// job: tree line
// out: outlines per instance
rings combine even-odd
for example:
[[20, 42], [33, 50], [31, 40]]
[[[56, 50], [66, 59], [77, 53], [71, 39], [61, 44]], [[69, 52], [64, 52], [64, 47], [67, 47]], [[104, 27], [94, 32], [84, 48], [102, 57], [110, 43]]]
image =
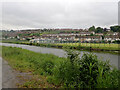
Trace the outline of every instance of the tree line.
[[[93, 26], [89, 28], [89, 31], [94, 31], [96, 33], [102, 33], [107, 32], [107, 28], [97, 27], [96, 29], [95, 26]], [[116, 25], [117, 26], [111, 26], [110, 29], [112, 32], [120, 32], [120, 26]]]

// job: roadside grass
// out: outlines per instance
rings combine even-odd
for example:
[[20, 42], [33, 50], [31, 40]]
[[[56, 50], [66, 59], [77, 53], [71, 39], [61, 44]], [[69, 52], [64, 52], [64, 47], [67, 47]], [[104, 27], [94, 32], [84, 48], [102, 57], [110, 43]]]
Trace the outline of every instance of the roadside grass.
[[80, 59], [79, 57], [80, 53], [73, 51], [74, 50], [65, 49], [67, 53], [67, 58], [64, 58], [60, 57], [50, 54], [44, 54], [38, 53], [24, 49], [15, 47], [10, 47], [2, 46], [2, 55], [3, 59], [7, 60], [10, 65], [11, 66], [15, 69], [22, 72], [30, 72], [33, 74], [33, 78], [30, 80], [26, 80], [26, 82], [19, 87], [23, 88], [21, 87], [32, 88], [56, 88], [118, 88], [119, 86], [120, 75], [120, 71], [114, 68], [113, 69], [113, 70], [110, 69], [111, 65], [106, 60], [105, 62], [98, 59], [96, 55], [85, 53], [83, 55]]
[[[2, 46], [2, 55], [3, 59], [7, 60], [10, 66], [16, 70], [22, 72], [30, 72], [34, 75], [40, 75], [38, 76], [42, 75], [46, 77], [46, 76], [53, 75], [53, 70], [55, 66], [59, 65], [60, 62], [64, 60], [66, 60], [66, 58], [58, 57], [54, 55], [50, 54], [43, 54], [30, 51], [25, 49], [13, 47], [8, 47]], [[27, 85], [31, 83], [28, 82], [28, 83], [26, 82]], [[45, 86], [43, 87], [47, 87], [49, 86]], [[40, 82], [35, 82], [38, 83]], [[38, 85], [37, 83], [36, 85]], [[46, 83], [45, 85], [47, 85]]]
[[[66, 59], [61, 57], [60, 57], [50, 54], [46, 54], [38, 53], [24, 49], [15, 47], [8, 47], [2, 46], [2, 57], [10, 63], [12, 67], [16, 69], [24, 72], [25, 71], [33, 71], [34, 73], [41, 74], [52, 74], [51, 72], [53, 68], [52, 64], [53, 65], [58, 65], [60, 61], [62, 61]], [[49, 69], [50, 67], [50, 71]], [[39, 72], [40, 71], [42, 72]]]

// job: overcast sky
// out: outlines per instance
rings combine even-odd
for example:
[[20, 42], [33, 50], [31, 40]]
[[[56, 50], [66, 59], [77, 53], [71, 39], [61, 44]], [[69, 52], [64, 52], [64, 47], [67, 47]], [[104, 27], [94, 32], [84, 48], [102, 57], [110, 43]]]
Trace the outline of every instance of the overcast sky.
[[110, 25], [117, 25], [118, 23], [118, 1], [116, 0], [110, 0], [110, 2], [101, 2], [94, 2], [96, 1], [88, 2], [83, 2], [80, 0], [57, 0], [40, 0], [39, 2], [1, 2], [0, 5], [2, 4], [2, 16], [0, 17], [0, 21], [2, 17], [2, 29], [8, 29], [8, 30], [12, 29], [16, 30], [17, 29], [39, 28], [88, 28], [93, 25], [97, 26], [106, 27], [110, 27]]

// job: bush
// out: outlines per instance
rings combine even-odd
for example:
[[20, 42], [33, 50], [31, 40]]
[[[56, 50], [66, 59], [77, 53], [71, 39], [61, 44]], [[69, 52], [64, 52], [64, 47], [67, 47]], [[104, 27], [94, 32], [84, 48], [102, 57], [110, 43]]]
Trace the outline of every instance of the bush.
[[101, 74], [103, 74], [108, 71], [110, 70], [110, 64], [106, 62], [99, 61], [96, 55], [84, 53], [80, 61], [79, 62], [80, 67], [79, 70], [82, 71], [80, 77], [81, 81], [85, 82], [84, 83], [83, 85], [82, 83], [82, 87], [87, 87], [94, 88], [97, 82], [97, 77], [99, 73], [99, 67], [102, 66], [103, 68], [103, 73]]
[[[111, 75], [115, 73], [111, 73], [112, 70], [110, 69], [110, 65], [108, 61], [105, 62], [103, 61], [98, 60], [97, 56], [92, 54], [84, 53], [82, 57], [80, 59], [79, 53], [78, 53], [75, 51], [70, 50], [66, 50], [68, 54], [68, 59], [65, 61], [61, 62], [59, 66], [57, 67], [56, 68], [54, 75], [57, 81], [58, 80], [62, 85], [63, 83], [64, 87], [79, 88], [92, 88], [101, 87], [105, 87], [105, 86], [101, 84], [103, 84], [107, 85], [107, 80], [110, 84], [111, 82], [115, 84], [116, 85], [109, 84], [108, 88], [109, 87], [118, 87], [118, 83], [115, 81], [117, 81], [116, 76], [111, 77], [113, 76]], [[103, 80], [101, 82], [100, 77], [101, 76]], [[110, 75], [109, 77], [111, 78], [107, 78], [108, 75]]]
[[120, 40], [116, 40], [111, 43], [115, 43], [120, 44]]

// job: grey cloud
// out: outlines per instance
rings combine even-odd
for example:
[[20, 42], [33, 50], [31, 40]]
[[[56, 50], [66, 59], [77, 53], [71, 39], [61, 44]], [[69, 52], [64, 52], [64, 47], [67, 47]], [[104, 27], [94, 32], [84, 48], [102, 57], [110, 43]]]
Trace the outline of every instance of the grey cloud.
[[[35, 2], [29, 3], [21, 2], [19, 3], [15, 2], [7, 3], [9, 2], [4, 2], [2, 7], [3, 11], [2, 13], [3, 17], [3, 24], [6, 26], [3, 26], [9, 29], [14, 28], [14, 29], [30, 28], [58, 28], [56, 27], [62, 28], [66, 27], [73, 28], [87, 28], [93, 25], [105, 27], [106, 25], [107, 27], [111, 25], [117, 24], [118, 9], [117, 2], [78, 2], [72, 3], [66, 2], [68, 3], [61, 2], [63, 3], [57, 2]], [[8, 25], [12, 26], [10, 28]], [[22, 28], [21, 27], [22, 25]]]

